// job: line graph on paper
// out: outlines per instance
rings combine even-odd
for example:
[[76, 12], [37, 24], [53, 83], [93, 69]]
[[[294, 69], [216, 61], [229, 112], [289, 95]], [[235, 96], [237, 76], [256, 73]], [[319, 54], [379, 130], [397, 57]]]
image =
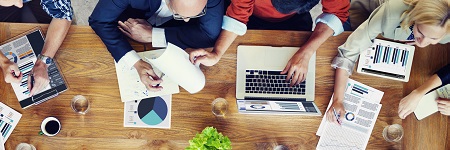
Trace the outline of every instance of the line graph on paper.
[[325, 130], [324, 135], [322, 135], [319, 141], [317, 149], [338, 150], [362, 150], [366, 147], [369, 137], [364, 137], [364, 134], [353, 131], [351, 129], [344, 127], [338, 127], [340, 126], [334, 124], [330, 124]]

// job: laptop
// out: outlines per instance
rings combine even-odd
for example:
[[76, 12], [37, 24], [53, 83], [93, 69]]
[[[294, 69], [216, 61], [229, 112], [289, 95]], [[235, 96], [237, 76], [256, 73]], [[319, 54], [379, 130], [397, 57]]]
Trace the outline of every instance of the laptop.
[[282, 47], [260, 46], [254, 46], [240, 45], [237, 49], [237, 61], [236, 94], [238, 111], [241, 113], [260, 114], [280, 114], [303, 115], [309, 115], [320, 116], [321, 112], [320, 111], [314, 102], [315, 92], [315, 67], [316, 53], [312, 56], [309, 62], [308, 71], [306, 80], [300, 84], [293, 87], [289, 87], [290, 82], [285, 81], [287, 75], [281, 75], [280, 73], [285, 67], [290, 58], [295, 54], [300, 47]]
[[384, 78], [400, 81], [407, 82], [409, 81], [410, 74], [415, 48], [414, 46], [398, 43], [383, 40], [379, 39], [375, 39], [373, 45], [366, 50], [361, 53], [358, 64], [357, 72], [363, 74], [371, 75]]
[[38, 27], [27, 32], [17, 36], [7, 41], [0, 45], [0, 51], [11, 61], [17, 64], [21, 72], [23, 77], [21, 83], [11, 83], [16, 96], [19, 102], [21, 107], [24, 109], [34, 105], [37, 105], [57, 96], [58, 94], [67, 90], [68, 88], [66, 82], [55, 61], [50, 64], [48, 68], [48, 74], [50, 82], [48, 86], [42, 91], [32, 96], [29, 96], [30, 92], [28, 88], [28, 77], [34, 65], [37, 60], [37, 55], [41, 53], [44, 44], [44, 40], [41, 31]]

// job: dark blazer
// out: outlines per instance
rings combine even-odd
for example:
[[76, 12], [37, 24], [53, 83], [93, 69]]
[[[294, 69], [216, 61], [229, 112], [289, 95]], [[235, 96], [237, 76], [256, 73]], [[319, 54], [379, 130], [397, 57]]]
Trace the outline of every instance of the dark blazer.
[[[157, 10], [161, 4], [161, 0], [99, 0], [99, 1], [89, 19], [89, 24], [96, 33], [102, 40], [116, 61], [117, 62], [128, 52], [133, 49], [127, 40], [125, 35], [118, 29], [118, 17], [128, 8], [136, 9], [145, 12], [145, 19], [150, 18]], [[198, 19], [198, 24], [191, 26], [167, 27], [165, 30], [166, 41], [178, 46], [183, 49], [188, 48], [202, 48], [214, 46], [216, 39], [220, 33], [224, 11], [223, 0], [208, 0], [206, 14]]]
[[448, 64], [442, 68], [438, 71], [436, 73], [439, 77], [441, 79], [442, 85], [445, 85], [450, 84], [450, 64]]

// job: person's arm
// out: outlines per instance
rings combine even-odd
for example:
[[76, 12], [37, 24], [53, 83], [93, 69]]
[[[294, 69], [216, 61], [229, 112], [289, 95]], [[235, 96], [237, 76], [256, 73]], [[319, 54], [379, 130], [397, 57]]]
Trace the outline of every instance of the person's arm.
[[338, 35], [344, 31], [343, 27], [343, 23], [347, 21], [349, 15], [348, 11], [350, 7], [350, 3], [349, 0], [322, 0], [323, 9], [323, 13], [316, 18], [316, 26], [311, 36], [291, 58], [286, 65], [281, 74], [287, 74], [286, 82], [287, 81], [292, 78], [291, 82], [291, 86], [298, 84], [306, 79], [308, 68], [309, 61], [311, 57], [317, 50], [330, 36], [334, 36]]
[[410, 113], [414, 112], [419, 102], [424, 95], [429, 91], [441, 85], [442, 83], [439, 77], [435, 74], [432, 77], [419, 87], [418, 88], [414, 90], [400, 101], [399, 105], [398, 114], [401, 119], [405, 119]]
[[[376, 9], [365, 22], [358, 27], [348, 38], [344, 44], [338, 47], [338, 54], [333, 60], [331, 66], [336, 69], [335, 77], [334, 96], [333, 103], [330, 109], [333, 108], [341, 114], [345, 112], [342, 103], [344, 96], [345, 89], [347, 80], [353, 71], [355, 63], [358, 58], [361, 51], [365, 50], [372, 44], [372, 40], [379, 34], [383, 32], [382, 23], [386, 22], [387, 15], [391, 15], [388, 10], [391, 8], [385, 3]], [[327, 120], [332, 121], [337, 119], [333, 115], [328, 115], [333, 113], [328, 109], [327, 116], [328, 114]]]
[[125, 63], [129, 67], [135, 67], [140, 77], [141, 81], [146, 87], [150, 91], [159, 91], [163, 88], [159, 86], [157, 87], [153, 86], [162, 82], [162, 80], [155, 74], [151, 65], [143, 61], [132, 48], [130, 44], [126, 38], [120, 30], [118, 26], [118, 18], [126, 8], [131, 7], [138, 9], [145, 10], [149, 10], [150, 5], [156, 5], [149, 1], [139, 0], [127, 1], [129, 0], [99, 0], [99, 1], [94, 10], [89, 18], [89, 24], [91, 27], [101, 39], [104, 43], [116, 62], [121, 63]]
[[[442, 68], [438, 71], [429, 79], [423, 84], [421, 86], [414, 90], [400, 101], [398, 113], [400, 118], [404, 119], [405, 118], [411, 113], [415, 110], [419, 102], [424, 95], [431, 90], [442, 85], [445, 85], [450, 83], [450, 64], [449, 64]], [[447, 100], [436, 100], [438, 104], [439, 108], [438, 109], [442, 114], [446, 115], [450, 115], [450, 102]]]
[[[0, 55], [0, 67], [2, 70], [4, 79], [7, 83], [11, 83], [15, 82], [16, 83], [20, 83], [22, 79], [22, 74], [19, 69], [17, 65], [13, 62], [11, 62], [2, 52]], [[14, 76], [13, 74], [14, 72]]]
[[212, 51], [210, 52], [203, 49], [199, 49], [195, 50], [190, 53], [190, 59], [192, 63], [198, 64], [202, 64], [208, 66], [212, 66], [217, 63], [225, 52], [236, 38], [239, 35], [244, 35], [247, 29], [246, 25], [249, 19], [253, 12], [254, 0], [233, 0], [230, 5], [227, 9], [226, 14], [223, 18], [222, 30], [216, 42]]
[[345, 91], [345, 89], [349, 75], [347, 71], [343, 69], [338, 69], [340, 68], [336, 69], [335, 78], [334, 93], [333, 98], [333, 102], [329, 109], [327, 110], [326, 115], [327, 119], [329, 122], [333, 122], [339, 124], [339, 123], [334, 115], [334, 111], [338, 114], [340, 114], [340, 118], [338, 119], [342, 120], [344, 116], [345, 112], [345, 107], [344, 109], [343, 103]]
[[[53, 18], [49, 26], [46, 36], [45, 42], [42, 51], [40, 55], [43, 55], [48, 57], [53, 58], [61, 45], [71, 25], [71, 21], [65, 19]], [[28, 88], [32, 90], [30, 90], [30, 95], [34, 95], [37, 91], [38, 92], [42, 90], [49, 84], [49, 80], [47, 66], [43, 61], [37, 60], [32, 70], [32, 75], [28, 77]], [[31, 84], [31, 78], [34, 77], [34, 84]], [[33, 87], [30, 86], [33, 85]]]
[[[291, 82], [291, 86], [298, 84], [306, 80], [306, 73], [307, 75], [309, 61], [311, 57], [316, 51], [320, 46], [322, 44], [330, 37], [333, 35], [334, 30], [327, 25], [327, 24], [320, 22], [316, 25], [314, 32], [313, 30], [313, 33], [306, 43], [302, 45], [300, 49], [293, 55], [286, 65], [281, 74], [285, 74], [287, 73], [286, 81], [287, 81], [292, 78]], [[338, 23], [342, 26], [340, 22]]]

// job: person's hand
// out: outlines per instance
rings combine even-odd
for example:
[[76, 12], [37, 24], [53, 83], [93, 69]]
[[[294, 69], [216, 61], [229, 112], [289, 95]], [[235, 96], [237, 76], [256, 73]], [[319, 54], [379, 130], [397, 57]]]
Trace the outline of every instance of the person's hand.
[[[14, 63], [8, 60], [9, 61], [4, 62], [0, 65], [2, 70], [5, 82], [10, 83], [20, 83], [22, 79], [22, 74], [19, 69], [17, 65], [17, 64]], [[14, 76], [13, 74], [14, 72]]]
[[162, 79], [161, 79], [157, 76], [153, 70], [152, 66], [146, 62], [142, 61], [144, 60], [140, 60], [134, 64], [134, 66], [136, 69], [140, 77], [141, 81], [146, 87], [149, 91], [154, 91], [152, 92], [160, 91], [164, 88], [161, 86], [155, 86], [162, 82]]
[[[47, 65], [42, 61], [41, 60], [37, 60], [36, 63], [30, 73], [28, 77], [28, 88], [30, 91], [30, 95], [33, 95], [41, 91], [47, 87], [50, 81], [48, 76]], [[34, 83], [32, 83], [33, 81], [34, 79]]]
[[[338, 125], [341, 125], [342, 121], [344, 118], [345, 113], [345, 109], [343, 105], [343, 102], [338, 100], [333, 100], [333, 102], [329, 109], [327, 110], [326, 115], [327, 121], [335, 123]], [[341, 121], [337, 122], [338, 118], [336, 118], [335, 113], [339, 115], [340, 116], [339, 119]]]
[[407, 116], [415, 110], [419, 102], [424, 95], [420, 93], [415, 90], [401, 100], [399, 104], [399, 108], [398, 112], [399, 116], [401, 119], [405, 119]]
[[291, 86], [297, 85], [306, 80], [306, 76], [308, 71], [308, 67], [309, 61], [311, 57], [311, 54], [309, 54], [303, 50], [299, 50], [294, 54], [288, 62], [286, 66], [282, 72], [281, 73], [281, 74], [285, 74], [287, 73], [286, 81], [288, 81], [292, 78], [290, 85]]
[[23, 0], [0, 0], [0, 6], [8, 7], [11, 6], [17, 6], [15, 7], [22, 8], [23, 6]]
[[450, 100], [448, 99], [443, 99], [441, 98], [435, 101], [438, 103], [438, 111], [442, 114], [448, 116], [450, 116]]
[[209, 52], [203, 49], [197, 49], [191, 52], [190, 53], [190, 59], [191, 63], [196, 64], [202, 64], [206, 66], [212, 66], [216, 64], [220, 59], [221, 58], [217, 53], [213, 52]]
[[118, 21], [119, 26], [118, 27], [120, 31], [129, 37], [136, 41], [144, 43], [148, 43], [152, 42], [152, 25], [147, 22], [146, 20], [142, 19], [134, 19], [130, 18], [126, 21], [122, 22], [123, 21]]

